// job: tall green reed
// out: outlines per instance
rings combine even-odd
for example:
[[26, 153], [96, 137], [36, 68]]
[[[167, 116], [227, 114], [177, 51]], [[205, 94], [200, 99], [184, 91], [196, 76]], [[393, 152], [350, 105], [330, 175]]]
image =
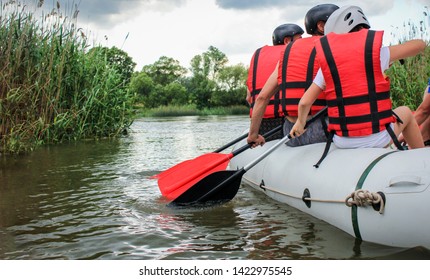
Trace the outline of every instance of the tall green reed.
[[415, 110], [422, 101], [424, 90], [430, 77], [430, 34], [429, 30], [430, 24], [430, 15], [428, 7], [426, 5], [423, 9], [423, 17], [416, 22], [416, 21], [409, 20], [400, 27], [396, 27], [395, 31], [391, 32], [395, 45], [412, 39], [419, 38], [425, 40], [427, 43], [427, 47], [424, 53], [411, 58], [406, 59], [403, 64], [395, 63], [387, 72], [391, 82], [391, 94], [393, 101], [393, 106], [396, 107], [403, 105], [409, 106], [411, 109]]
[[[104, 53], [100, 51], [89, 51], [88, 40], [82, 29], [76, 27], [77, 10], [72, 12], [73, 17], [63, 16], [59, 4], [48, 13], [40, 12], [44, 1], [38, 1], [38, 7], [33, 10], [16, 1], [1, 1], [0, 36], [0, 153], [16, 153], [29, 151], [42, 144], [87, 138], [116, 136], [124, 131], [131, 123], [133, 98], [124, 85], [120, 73], [110, 66]], [[36, 18], [36, 14], [40, 14], [40, 18]]]

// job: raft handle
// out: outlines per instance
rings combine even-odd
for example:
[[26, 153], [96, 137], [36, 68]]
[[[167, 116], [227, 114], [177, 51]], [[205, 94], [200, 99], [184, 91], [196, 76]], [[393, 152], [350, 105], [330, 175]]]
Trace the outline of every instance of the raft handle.
[[422, 185], [422, 179], [420, 176], [410, 175], [403, 175], [392, 178], [390, 181], [389, 186], [390, 187], [394, 187], [397, 185], [403, 185], [407, 184], [408, 185], [412, 184], [417, 185]]

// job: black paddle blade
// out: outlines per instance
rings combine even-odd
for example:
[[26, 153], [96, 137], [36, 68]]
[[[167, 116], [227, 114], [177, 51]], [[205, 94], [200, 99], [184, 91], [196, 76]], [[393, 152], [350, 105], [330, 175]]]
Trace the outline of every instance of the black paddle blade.
[[231, 170], [217, 171], [203, 178], [169, 204], [169, 206], [186, 206], [200, 205], [204, 203], [215, 203], [213, 204], [223, 203], [231, 200], [237, 194], [241, 181], [242, 177], [245, 172], [243, 169], [237, 171]]

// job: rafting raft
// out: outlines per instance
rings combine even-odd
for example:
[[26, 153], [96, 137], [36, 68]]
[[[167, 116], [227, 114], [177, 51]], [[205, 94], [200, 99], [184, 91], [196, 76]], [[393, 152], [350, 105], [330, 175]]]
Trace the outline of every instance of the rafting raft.
[[[280, 146], [243, 175], [242, 184], [260, 191], [275, 200], [284, 203], [330, 224], [361, 240], [394, 247], [411, 248], [419, 246], [430, 248], [430, 148], [400, 151], [392, 148], [338, 149], [332, 144], [329, 153], [318, 168], [314, 167], [323, 154], [325, 143], [320, 143], [298, 147]], [[248, 150], [232, 158], [229, 165], [229, 169], [235, 170], [243, 167], [275, 144], [276, 140], [267, 143], [263, 146]], [[243, 146], [247, 143], [243, 140], [232, 149]]]

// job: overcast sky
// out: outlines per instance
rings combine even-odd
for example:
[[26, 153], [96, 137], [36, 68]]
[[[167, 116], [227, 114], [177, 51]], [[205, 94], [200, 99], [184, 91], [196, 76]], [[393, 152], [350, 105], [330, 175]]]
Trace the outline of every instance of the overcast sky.
[[[255, 49], [263, 45], [270, 45], [272, 31], [278, 25], [289, 22], [299, 24], [304, 29], [304, 16], [309, 9], [315, 5], [329, 2], [308, 0], [123, 0], [59, 0], [63, 10], [70, 11], [76, 4], [79, 10], [78, 23], [92, 40], [104, 46], [116, 46], [127, 52], [137, 64], [136, 70], [141, 70], [143, 65], [152, 64], [162, 56], [167, 56], [179, 60], [182, 66], [188, 67], [192, 57], [206, 51], [210, 45], [214, 46], [227, 55], [231, 64], [243, 63], [247, 66]], [[360, 6], [368, 17], [373, 29], [385, 30], [386, 37], [385, 44], [390, 43], [389, 35], [393, 32], [403, 33], [403, 23], [413, 20], [417, 24], [423, 19], [428, 32], [430, 32], [430, 0], [334, 0], [330, 2], [339, 6], [351, 4]], [[43, 8], [51, 8], [55, 0], [46, 0]], [[427, 11], [427, 18], [423, 13]]]

